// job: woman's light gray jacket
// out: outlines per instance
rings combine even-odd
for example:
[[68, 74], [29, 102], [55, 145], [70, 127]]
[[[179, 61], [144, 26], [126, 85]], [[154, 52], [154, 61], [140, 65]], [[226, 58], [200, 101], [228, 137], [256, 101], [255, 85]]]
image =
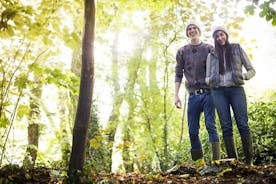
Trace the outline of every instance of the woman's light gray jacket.
[[[256, 73], [247, 55], [244, 51], [240, 46], [239, 44], [231, 44], [233, 57], [233, 60], [231, 64], [232, 72], [232, 82], [233, 82], [235, 86], [240, 86], [244, 84], [244, 80], [248, 80], [252, 78], [255, 74]], [[209, 54], [207, 58], [206, 69], [206, 76], [205, 80], [208, 85], [213, 88], [222, 87], [220, 84], [219, 63], [218, 58], [214, 50], [212, 50]], [[247, 72], [243, 73], [242, 70], [242, 66], [244, 66]]]

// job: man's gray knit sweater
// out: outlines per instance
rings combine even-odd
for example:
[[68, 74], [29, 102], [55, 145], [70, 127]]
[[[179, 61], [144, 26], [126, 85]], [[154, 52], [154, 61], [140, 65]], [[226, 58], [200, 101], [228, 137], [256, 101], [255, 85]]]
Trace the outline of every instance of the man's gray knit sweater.
[[184, 73], [186, 81], [185, 80], [185, 85], [188, 91], [191, 92], [198, 89], [203, 88], [209, 88], [207, 84], [205, 83], [206, 71], [206, 61], [207, 57], [211, 50], [212, 50], [213, 46], [201, 42], [199, 45], [193, 45], [189, 44], [182, 47], [177, 51], [176, 58], [177, 63], [175, 69], [175, 82], [181, 82], [183, 77], [183, 73]]

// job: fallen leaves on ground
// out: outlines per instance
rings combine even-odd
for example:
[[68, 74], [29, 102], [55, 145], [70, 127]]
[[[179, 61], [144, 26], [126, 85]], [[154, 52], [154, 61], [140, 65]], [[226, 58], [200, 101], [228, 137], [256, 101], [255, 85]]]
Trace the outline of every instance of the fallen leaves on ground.
[[[215, 165], [214, 167], [197, 169], [189, 165], [181, 164], [168, 172], [153, 174], [129, 173], [125, 174], [121, 174], [99, 173], [95, 174], [91, 173], [82, 175], [81, 179], [82, 183], [116, 184], [122, 183], [133, 184], [155, 184], [159, 183], [176, 184], [188, 184], [192, 183], [201, 184], [214, 184], [218, 183], [231, 184], [241, 183], [246, 184], [262, 184], [260, 183], [269, 184], [276, 184], [276, 165], [256, 166], [249, 166], [236, 161], [230, 163]], [[40, 184], [53, 183], [58, 184], [66, 183], [66, 172], [44, 167], [40, 167], [33, 169], [25, 169], [16, 165], [8, 165], [0, 168], [0, 184], [11, 183], [17, 184], [21, 183], [28, 184]]]

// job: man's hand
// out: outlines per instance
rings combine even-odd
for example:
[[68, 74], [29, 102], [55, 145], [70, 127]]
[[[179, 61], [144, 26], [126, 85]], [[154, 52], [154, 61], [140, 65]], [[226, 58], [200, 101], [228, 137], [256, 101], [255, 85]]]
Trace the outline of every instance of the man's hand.
[[181, 108], [182, 104], [181, 106], [181, 101], [179, 97], [177, 96], [175, 96], [175, 100], [174, 105], [175, 103], [176, 108]]

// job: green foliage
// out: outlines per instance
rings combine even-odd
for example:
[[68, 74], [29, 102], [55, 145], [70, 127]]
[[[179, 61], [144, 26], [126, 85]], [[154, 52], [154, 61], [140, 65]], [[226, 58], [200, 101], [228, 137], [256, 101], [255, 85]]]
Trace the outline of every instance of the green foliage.
[[255, 11], [255, 6], [253, 5], [248, 5], [249, 6], [246, 6], [244, 11], [246, 11], [244, 12], [250, 15], [254, 15]]
[[20, 74], [15, 80], [14, 85], [14, 86], [18, 88], [18, 91], [23, 91], [21, 90], [26, 89], [27, 85], [27, 81], [28, 75], [25, 73]]
[[[79, 45], [82, 26], [79, 16], [83, 11], [79, 11], [82, 6], [82, 1], [54, 1], [50, 0], [32, 1], [10, 0], [0, 0], [0, 28], [1, 50], [0, 71], [1, 75], [0, 80], [1, 87], [0, 100], [0, 131], [1, 137], [0, 141], [1, 149], [1, 166], [3, 157], [4, 162], [9, 162], [9, 160], [19, 160], [24, 154], [15, 156], [9, 154], [10, 149], [27, 149], [21, 143], [28, 138], [17, 137], [16, 140], [11, 140], [10, 130], [18, 131], [27, 127], [25, 117], [29, 115], [29, 96], [33, 98], [46, 115], [46, 122], [49, 120], [51, 124], [43, 122], [38, 126], [44, 130], [40, 132], [42, 137], [48, 134], [49, 129], [55, 128], [56, 119], [52, 120], [52, 116], [58, 116], [59, 112], [48, 113], [48, 107], [42, 106], [48, 102], [41, 101], [40, 96], [34, 93], [33, 89], [40, 85], [54, 85], [58, 87], [60, 91], [64, 90], [69, 90], [71, 96], [75, 97], [78, 93], [79, 77], [77, 77], [68, 70], [65, 70], [61, 64], [59, 58], [63, 48], [69, 47], [74, 48]], [[69, 129], [66, 135], [67, 140], [62, 140], [63, 136], [50, 138], [47, 142], [53, 145], [57, 143], [56, 139], [60, 138], [63, 143], [61, 146], [62, 156], [66, 156], [71, 145], [67, 144], [70, 137]], [[45, 156], [39, 153], [39, 163], [44, 162], [46, 165]], [[66, 117], [66, 119], [61, 120], [64, 125], [69, 121], [71, 117]], [[63, 130], [50, 131], [56, 135]], [[74, 116], [74, 113], [68, 112], [70, 116]], [[63, 113], [67, 111], [67, 107], [65, 107]], [[74, 97], [69, 105], [74, 102]], [[2, 149], [5, 144], [6, 150]], [[41, 121], [45, 121], [42, 117]], [[64, 103], [64, 98], [61, 102]], [[78, 21], [71, 21], [74, 19]]]
[[9, 126], [10, 121], [6, 116], [5, 114], [2, 114], [0, 118], [0, 127], [3, 128], [5, 128], [8, 124]]
[[23, 118], [23, 116], [29, 113], [29, 108], [31, 108], [27, 105], [22, 104], [18, 106], [17, 113], [18, 118], [21, 118], [19, 119]]
[[57, 87], [65, 89], [69, 89], [73, 96], [74, 95], [78, 94], [78, 88], [75, 87], [79, 86], [79, 77], [72, 73], [71, 71], [62, 69], [60, 66], [46, 66], [41, 63], [32, 63], [29, 67], [30, 72], [31, 72], [36, 76], [38, 77], [38, 81], [35, 81], [39, 83], [50, 84], [55, 84]]
[[275, 164], [276, 152], [275, 154], [276, 144], [275, 140], [276, 134], [276, 102], [275, 100], [269, 101], [265, 101], [261, 100], [256, 102], [251, 103], [249, 107], [249, 111], [248, 116], [249, 114], [250, 123], [254, 146], [255, 154], [255, 163], [258, 164], [264, 164], [271, 163], [271, 162]]
[[254, 15], [255, 13], [256, 8], [259, 8], [260, 10], [259, 16], [265, 18], [267, 22], [268, 21], [271, 21], [271, 24], [274, 26], [276, 26], [276, 10], [274, 9], [275, 5], [274, 7], [275, 0], [271, 0], [265, 1], [260, 4], [258, 0], [254, 0], [252, 4], [245, 7], [245, 8], [244, 12], [250, 15]]
[[23, 6], [20, 1], [16, 0], [7, 1], [5, 0], [1, 0], [0, 2], [1, 6], [0, 10], [1, 16], [0, 27], [0, 31], [8, 31], [5, 33], [9, 33], [5, 36], [12, 36], [15, 30], [18, 29], [23, 30], [24, 24], [28, 22], [29, 24], [31, 21], [31, 16], [34, 12], [33, 8], [30, 6]]
[[88, 132], [88, 139], [86, 159], [85, 168], [88, 172], [98, 173], [101, 172], [107, 172], [107, 173], [111, 171], [111, 159], [112, 158], [108, 157], [109, 149], [110, 149], [106, 141], [106, 139], [101, 127], [99, 124], [98, 111], [97, 107], [95, 104], [95, 100], [94, 102], [91, 111], [91, 121], [89, 125]]

